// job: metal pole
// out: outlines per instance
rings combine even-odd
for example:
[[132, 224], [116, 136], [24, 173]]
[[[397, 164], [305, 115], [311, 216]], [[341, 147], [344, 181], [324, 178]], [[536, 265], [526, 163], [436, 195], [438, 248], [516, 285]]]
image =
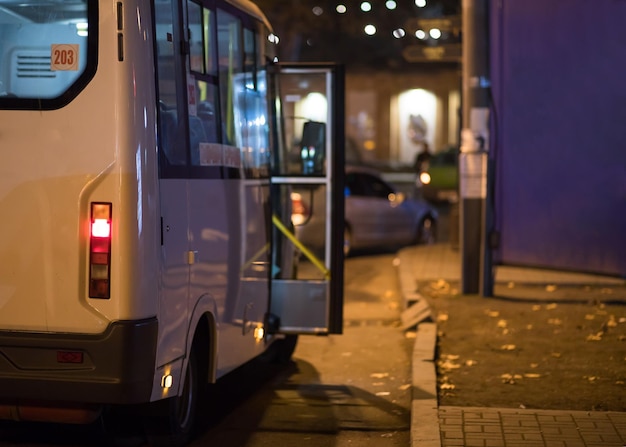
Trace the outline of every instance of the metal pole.
[[462, 0], [463, 36], [463, 127], [461, 133], [461, 152], [459, 158], [460, 188], [460, 215], [461, 283], [462, 294], [478, 294], [481, 284], [485, 284], [483, 263], [486, 248], [484, 218], [486, 207], [487, 185], [487, 154], [489, 147], [489, 67], [487, 25], [488, 0]]

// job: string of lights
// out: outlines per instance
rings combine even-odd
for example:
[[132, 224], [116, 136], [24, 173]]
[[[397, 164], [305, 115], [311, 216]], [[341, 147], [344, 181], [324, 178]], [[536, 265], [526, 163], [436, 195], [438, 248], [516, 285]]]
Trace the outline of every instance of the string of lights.
[[[281, 41], [284, 50], [288, 46], [288, 60], [332, 60], [349, 63], [357, 59], [361, 62], [376, 64], [392, 59], [408, 59], [412, 62], [435, 59], [450, 61], [460, 50], [461, 35], [460, 0], [278, 0], [256, 0], [267, 15]], [[451, 46], [459, 46], [458, 51]]]

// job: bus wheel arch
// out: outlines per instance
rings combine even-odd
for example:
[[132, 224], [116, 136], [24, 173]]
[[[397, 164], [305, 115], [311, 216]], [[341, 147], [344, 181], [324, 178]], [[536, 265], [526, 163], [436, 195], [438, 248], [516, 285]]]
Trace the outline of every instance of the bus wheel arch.
[[184, 375], [184, 381], [181, 394], [149, 404], [144, 417], [144, 425], [149, 444], [154, 447], [181, 447], [187, 444], [192, 433], [199, 395], [198, 386], [197, 353], [192, 350], [189, 357]]
[[150, 446], [177, 447], [187, 445], [193, 433], [196, 415], [199, 411], [200, 403], [208, 383], [214, 381], [215, 373], [215, 329], [213, 316], [207, 313], [198, 320], [192, 340], [186, 367], [183, 376], [182, 388], [179, 395], [150, 404], [144, 423]]

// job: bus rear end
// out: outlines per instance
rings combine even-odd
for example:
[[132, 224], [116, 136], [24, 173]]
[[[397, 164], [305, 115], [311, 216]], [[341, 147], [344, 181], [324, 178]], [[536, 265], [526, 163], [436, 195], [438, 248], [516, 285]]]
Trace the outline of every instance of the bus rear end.
[[[0, 418], [88, 422], [98, 416], [102, 404], [129, 404], [149, 401], [154, 383], [157, 332], [156, 305], [157, 286], [153, 276], [158, 269], [159, 224], [157, 219], [154, 88], [137, 88], [140, 83], [154, 84], [151, 39], [131, 34], [150, 34], [149, 2], [136, 2], [136, 17], [140, 20], [142, 8], [148, 12], [143, 23], [125, 26], [122, 3], [81, 0], [54, 2], [0, 0], [0, 253]], [[123, 63], [133, 57], [134, 64]]]

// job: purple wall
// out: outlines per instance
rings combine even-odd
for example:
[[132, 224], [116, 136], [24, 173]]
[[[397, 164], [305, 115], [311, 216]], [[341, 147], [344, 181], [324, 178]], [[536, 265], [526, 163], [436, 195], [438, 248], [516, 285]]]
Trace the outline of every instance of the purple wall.
[[492, 149], [496, 163], [495, 210], [496, 229], [501, 232], [501, 245], [494, 255], [496, 263], [528, 265], [626, 276], [626, 0], [501, 0], [491, 2], [491, 59], [494, 105], [492, 113]]

